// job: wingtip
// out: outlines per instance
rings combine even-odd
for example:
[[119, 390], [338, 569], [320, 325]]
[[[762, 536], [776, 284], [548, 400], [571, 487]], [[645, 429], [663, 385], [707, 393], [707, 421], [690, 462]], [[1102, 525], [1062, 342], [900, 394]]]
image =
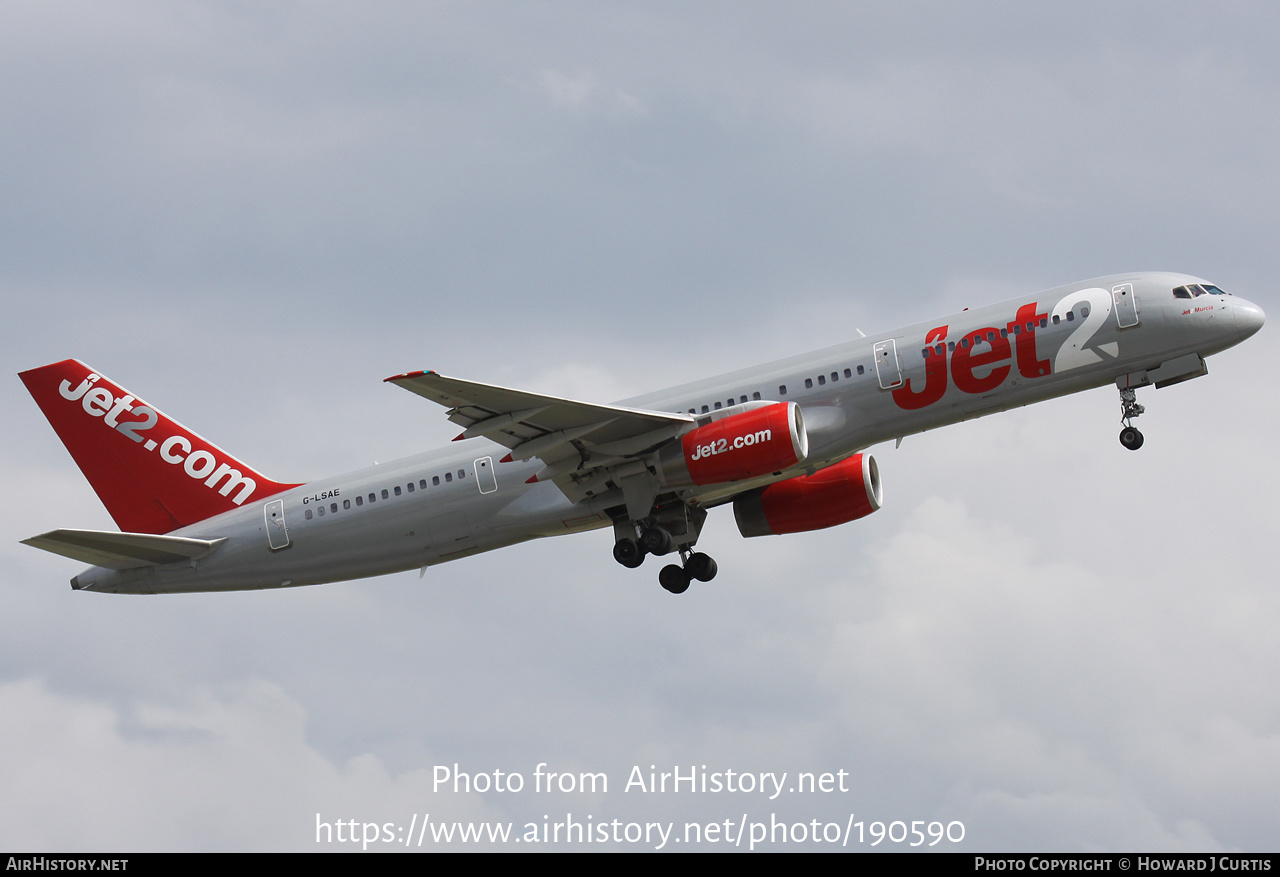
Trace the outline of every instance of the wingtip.
[[391, 382], [404, 380], [429, 374], [435, 374], [430, 370], [418, 370], [391, 376], [384, 379], [384, 382]]
[[466, 436], [465, 431], [451, 440], [455, 442], [458, 441], [464, 440]]
[[530, 484], [537, 483], [539, 479], [536, 474], [527, 479], [525, 483]]
[[499, 462], [504, 463], [512, 462], [513, 460], [512, 454], [509, 453], [502, 458], [501, 458]]

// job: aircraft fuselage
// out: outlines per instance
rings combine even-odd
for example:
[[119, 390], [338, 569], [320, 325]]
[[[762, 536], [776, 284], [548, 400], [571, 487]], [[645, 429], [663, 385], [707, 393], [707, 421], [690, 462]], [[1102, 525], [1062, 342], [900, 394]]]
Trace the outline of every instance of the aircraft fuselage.
[[[709, 485], [682, 485], [665, 493], [704, 509], [728, 502], [745, 491], [824, 469], [876, 444], [945, 425], [1095, 387], [1164, 385], [1204, 374], [1203, 358], [1239, 343], [1259, 329], [1264, 318], [1259, 307], [1184, 274], [1140, 273], [1100, 278], [959, 313], [623, 401], [621, 407], [704, 418], [755, 402], [797, 402], [809, 438], [807, 456], [788, 468], [756, 478]], [[89, 568], [72, 581], [78, 589], [125, 593], [218, 591], [306, 585], [418, 569], [531, 539], [617, 525], [623, 490], [612, 483], [574, 501], [552, 481], [532, 481], [546, 465], [537, 456], [503, 462], [510, 448], [478, 436], [409, 458], [303, 484], [263, 498], [250, 494], [236, 508], [173, 531], [170, 536], [222, 542], [206, 557], [129, 569]], [[1174, 290], [1199, 290], [1185, 299]]]

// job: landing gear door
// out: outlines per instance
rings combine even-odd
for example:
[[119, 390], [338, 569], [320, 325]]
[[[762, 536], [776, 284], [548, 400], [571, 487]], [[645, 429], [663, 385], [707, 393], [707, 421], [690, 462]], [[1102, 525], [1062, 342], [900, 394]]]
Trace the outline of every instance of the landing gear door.
[[1113, 287], [1112, 291], [1114, 303], [1114, 310], [1119, 328], [1128, 328], [1139, 325], [1140, 321], [1138, 310], [1138, 304], [1132, 283], [1127, 283]]
[[474, 468], [477, 484], [481, 494], [488, 494], [497, 490], [496, 478], [491, 457], [487, 456], [474, 460]]
[[901, 370], [896, 351], [896, 344], [894, 338], [885, 341], [877, 342], [874, 347], [875, 363], [879, 385], [881, 389], [893, 389], [903, 384]]
[[275, 500], [266, 504], [264, 508], [264, 520], [270, 548], [274, 551], [290, 547], [290, 539], [288, 534], [283, 511], [283, 500]]

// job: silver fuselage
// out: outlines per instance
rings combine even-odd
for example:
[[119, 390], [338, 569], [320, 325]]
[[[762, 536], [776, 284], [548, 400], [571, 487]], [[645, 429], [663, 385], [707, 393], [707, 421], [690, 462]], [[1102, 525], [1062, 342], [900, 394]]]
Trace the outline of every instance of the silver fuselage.
[[[700, 414], [754, 399], [797, 402], [809, 434], [809, 456], [789, 471], [760, 480], [678, 490], [682, 499], [713, 507], [746, 490], [827, 466], [878, 443], [952, 423], [1135, 377], [1139, 385], [1147, 373], [1162, 383], [1189, 377], [1198, 360], [1239, 343], [1262, 325], [1262, 310], [1238, 296], [1219, 294], [1175, 299], [1173, 288], [1203, 282], [1183, 274], [1141, 273], [1100, 278], [858, 339], [831, 347], [620, 402], [631, 408]], [[554, 483], [526, 483], [544, 465], [537, 459], [502, 463], [507, 449], [480, 437], [390, 463], [318, 480], [175, 531], [172, 535], [224, 541], [208, 558], [126, 571], [92, 567], [75, 578], [77, 588], [118, 593], [154, 593], [255, 589], [323, 583], [422, 568], [531, 539], [611, 525], [607, 510], [623, 501], [615, 490], [572, 504]], [[266, 502], [282, 502], [287, 546], [272, 548], [264, 512]]]

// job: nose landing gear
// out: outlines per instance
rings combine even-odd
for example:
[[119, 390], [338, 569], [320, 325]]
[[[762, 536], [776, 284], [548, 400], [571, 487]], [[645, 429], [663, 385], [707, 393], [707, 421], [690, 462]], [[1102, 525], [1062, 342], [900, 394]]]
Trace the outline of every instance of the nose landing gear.
[[1136, 402], [1136, 391], [1132, 388], [1122, 388], [1120, 392], [1122, 408], [1122, 421], [1125, 425], [1119, 436], [1120, 443], [1127, 449], [1136, 451], [1144, 444], [1144, 436], [1132, 423], [1133, 419], [1144, 413], [1145, 408]]

